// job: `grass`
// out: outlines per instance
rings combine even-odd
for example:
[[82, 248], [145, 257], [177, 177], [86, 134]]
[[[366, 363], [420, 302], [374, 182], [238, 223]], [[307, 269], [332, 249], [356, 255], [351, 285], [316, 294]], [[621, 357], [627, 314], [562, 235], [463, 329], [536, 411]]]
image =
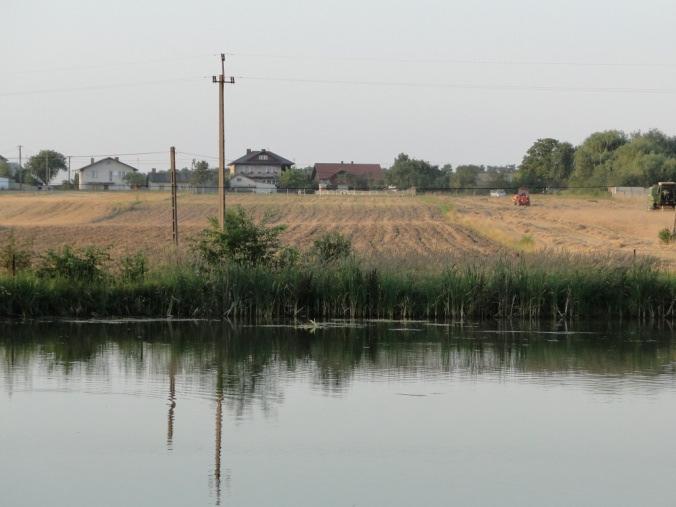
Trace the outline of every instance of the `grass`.
[[125, 213], [131, 212], [142, 208], [142, 202], [137, 196], [135, 201], [120, 202], [113, 205], [110, 210], [106, 215], [100, 216], [92, 220], [92, 223], [97, 223], [116, 218]]
[[377, 268], [353, 261], [327, 266], [309, 265], [280, 269], [231, 266], [206, 274], [187, 264], [156, 269], [137, 282], [111, 277], [86, 283], [57, 278], [41, 278], [32, 273], [0, 277], [0, 318], [62, 317], [90, 318], [95, 317], [213, 318], [255, 322], [266, 322], [282, 319], [316, 320], [334, 318], [428, 319], [450, 321], [493, 319], [575, 319], [594, 318], [652, 320], [673, 320], [676, 297], [676, 277], [659, 269], [652, 261], [603, 257], [585, 257], [550, 253], [545, 255], [524, 255], [444, 265], [435, 272], [421, 273], [391, 268], [382, 261]]

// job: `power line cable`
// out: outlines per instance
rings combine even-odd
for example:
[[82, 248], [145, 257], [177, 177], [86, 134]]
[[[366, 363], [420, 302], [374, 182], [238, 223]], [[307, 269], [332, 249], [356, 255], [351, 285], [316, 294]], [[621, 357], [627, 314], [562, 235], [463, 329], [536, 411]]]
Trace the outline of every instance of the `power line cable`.
[[91, 70], [104, 68], [129, 66], [144, 65], [156, 63], [168, 63], [180, 61], [194, 60], [201, 58], [212, 57], [214, 54], [197, 54], [195, 55], [189, 55], [178, 57], [140, 60], [121, 62], [111, 62], [99, 64], [62, 67], [57, 67], [33, 69], [25, 69], [12, 72], [6, 75], [15, 75], [50, 72], [74, 72]]
[[154, 155], [161, 154], [165, 154], [167, 151], [151, 151], [149, 152], [122, 153], [93, 154], [85, 155], [65, 155], [74, 158], [80, 158], [101, 157], [126, 156]]
[[251, 76], [239, 75], [235, 79], [244, 80], [298, 83], [333, 85], [386, 86], [420, 88], [436, 88], [459, 89], [493, 91], [524, 91], [547, 92], [573, 92], [596, 93], [628, 93], [651, 94], [676, 94], [676, 88], [649, 88], [627, 87], [586, 87], [564, 86], [524, 85], [486, 85], [466, 83], [405, 82], [401, 81], [374, 81], [306, 78], [285, 77]]
[[676, 68], [676, 63], [670, 62], [610, 62], [598, 61], [586, 62], [580, 61], [510, 60], [476, 59], [420, 57], [401, 58], [395, 57], [369, 56], [333, 56], [280, 54], [237, 52], [231, 52], [230, 56], [240, 56], [250, 58], [295, 59], [341, 61], [381, 62], [402, 63], [422, 63], [437, 64], [442, 63], [457, 64], [480, 65], [519, 66], [556, 66], [579, 67], [651, 67]]
[[183, 78], [167, 79], [151, 81], [144, 81], [112, 84], [108, 85], [91, 85], [87, 86], [59, 88], [35, 90], [7, 92], [0, 92], [0, 97], [7, 96], [15, 96], [32, 95], [52, 93], [65, 93], [82, 91], [101, 90], [136, 87], [193, 82], [205, 79], [205, 77], [195, 78], [197, 77], [187, 77]]
[[198, 157], [213, 159], [218, 160], [219, 157], [210, 155], [206, 155], [202, 154], [188, 152], [178, 151], [175, 153], [186, 155]]
[[[430, 82], [379, 81], [303, 78], [275, 76], [255, 76], [239, 75], [236, 79], [243, 80], [330, 85], [342, 85], [392, 87], [425, 88], [456, 89], [492, 91], [524, 91], [547, 92], [588, 93], [647, 94], [676, 94], [676, 88], [605, 87], [567, 86], [493, 84], [453, 83]], [[205, 77], [196, 78], [192, 77], [141, 82], [120, 83], [111, 85], [95, 85], [79, 87], [9, 92], [0, 92], [0, 96], [13, 96], [97, 90], [169, 84], [173, 83], [190, 82], [204, 79]]]

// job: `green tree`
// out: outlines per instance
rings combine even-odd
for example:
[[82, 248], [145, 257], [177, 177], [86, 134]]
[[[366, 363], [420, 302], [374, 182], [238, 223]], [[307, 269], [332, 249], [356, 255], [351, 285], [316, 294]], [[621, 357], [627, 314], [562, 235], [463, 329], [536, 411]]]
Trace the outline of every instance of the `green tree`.
[[658, 130], [652, 130], [644, 134], [639, 132], [631, 135], [629, 142], [618, 148], [606, 165], [606, 172], [607, 184], [622, 186], [650, 186], [659, 181], [671, 181], [676, 179], [676, 138], [667, 136]]
[[0, 177], [8, 178], [12, 177], [12, 171], [8, 163], [4, 161], [0, 160]]
[[550, 138], [543, 138], [538, 140], [533, 144], [524, 157], [519, 169], [517, 177], [519, 184], [537, 187], [560, 186], [565, 185], [573, 172], [574, 166], [575, 148], [569, 143]]
[[435, 187], [444, 188], [451, 186], [453, 174], [453, 168], [451, 164], [446, 164], [441, 167], [439, 176], [438, 176], [434, 185]]
[[455, 170], [451, 178], [451, 187], [456, 189], [472, 187], [476, 187], [479, 174], [483, 173], [486, 169], [482, 166], [474, 165], [459, 165]]
[[402, 152], [395, 160], [393, 166], [386, 172], [386, 182], [400, 189], [407, 189], [413, 187], [419, 188], [432, 187], [438, 180], [442, 173], [437, 166], [433, 166], [428, 161], [412, 159], [407, 155]]
[[133, 171], [125, 174], [124, 181], [128, 183], [132, 188], [136, 188], [143, 187], [147, 186], [147, 176], [139, 172]]
[[25, 167], [36, 180], [41, 184], [48, 185], [50, 180], [57, 174], [59, 170], [67, 170], [66, 159], [64, 155], [53, 150], [42, 150], [37, 154], [29, 158], [28, 162], [26, 163]]
[[203, 160], [199, 161], [193, 160], [193, 169], [190, 178], [190, 183], [194, 186], [208, 186], [215, 183], [216, 171], [209, 169], [208, 163]]
[[617, 150], [628, 142], [628, 138], [624, 132], [616, 130], [608, 130], [610, 131], [597, 132], [588, 137], [576, 150], [574, 160], [574, 170], [571, 177], [571, 182], [577, 185], [606, 185], [608, 180], [609, 164], [612, 160]]
[[217, 220], [212, 217], [209, 221], [209, 227], [203, 230], [198, 237], [192, 248], [203, 261], [210, 267], [217, 268], [229, 262], [242, 265], [257, 266], [268, 266], [275, 265], [282, 250], [279, 237], [286, 226], [269, 226], [265, 220], [258, 223], [240, 207], [226, 210], [224, 229], [220, 227]]
[[282, 172], [279, 183], [281, 188], [311, 188], [312, 184], [306, 171], [302, 169], [297, 169], [293, 168]]

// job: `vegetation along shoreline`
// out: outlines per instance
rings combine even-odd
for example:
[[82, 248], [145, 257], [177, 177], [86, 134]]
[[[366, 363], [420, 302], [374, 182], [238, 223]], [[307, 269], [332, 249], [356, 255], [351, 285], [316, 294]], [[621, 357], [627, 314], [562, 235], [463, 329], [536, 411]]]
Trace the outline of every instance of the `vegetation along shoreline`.
[[152, 266], [142, 253], [112, 260], [103, 249], [64, 247], [34, 259], [28, 247], [12, 236], [0, 247], [0, 318], [14, 319], [47, 317], [80, 318], [129, 317], [169, 318], [214, 318], [263, 323], [280, 319], [316, 320], [337, 318], [427, 319], [445, 321], [500, 319], [560, 319], [615, 318], [643, 321], [673, 321], [676, 302], [676, 275], [651, 258], [613, 255], [585, 255], [542, 251], [535, 253], [499, 252], [487, 258], [449, 259], [423, 271], [394, 262], [361, 258], [354, 254], [350, 240], [336, 232], [319, 237], [305, 253], [281, 243], [282, 226], [255, 220], [241, 208], [229, 209], [223, 230], [214, 221], [192, 240], [190, 254], [165, 264]]

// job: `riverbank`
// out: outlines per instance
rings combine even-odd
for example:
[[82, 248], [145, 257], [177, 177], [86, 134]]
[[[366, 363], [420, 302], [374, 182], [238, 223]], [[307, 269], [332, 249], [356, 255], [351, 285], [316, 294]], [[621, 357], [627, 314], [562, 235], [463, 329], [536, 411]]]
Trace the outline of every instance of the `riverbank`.
[[549, 254], [499, 258], [438, 267], [425, 273], [392, 267], [369, 265], [352, 260], [328, 265], [309, 264], [280, 269], [231, 265], [206, 272], [189, 265], [158, 268], [132, 280], [110, 274], [87, 281], [57, 277], [46, 277], [32, 271], [0, 276], [0, 318], [14, 319], [48, 317], [75, 318], [128, 317], [226, 319], [258, 323], [283, 319], [313, 320], [338, 318], [349, 319], [427, 319], [443, 321], [498, 319], [580, 319], [597, 318], [645, 320], [673, 320], [676, 301], [676, 276], [649, 259], [598, 257]]

